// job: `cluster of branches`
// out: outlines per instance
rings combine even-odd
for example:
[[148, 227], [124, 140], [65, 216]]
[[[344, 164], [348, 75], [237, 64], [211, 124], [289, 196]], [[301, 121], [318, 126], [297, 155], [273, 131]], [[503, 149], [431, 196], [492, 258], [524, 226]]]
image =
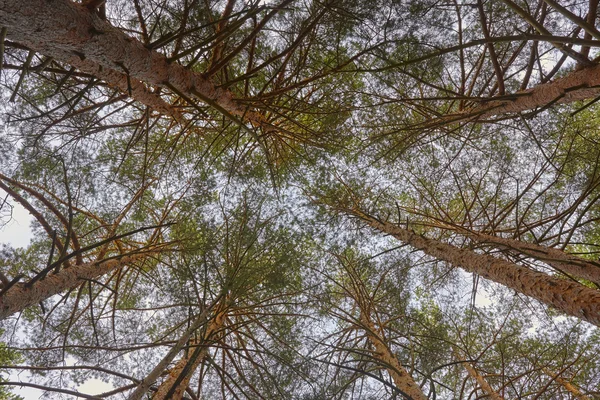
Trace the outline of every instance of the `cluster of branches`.
[[[121, 2], [54, 0], [0, 0], [0, 70], [5, 98], [5, 138], [18, 149], [1, 160], [0, 189], [32, 215], [39, 230], [27, 251], [5, 250], [0, 271], [0, 318], [17, 324], [21, 312], [34, 335], [20, 348], [30, 364], [5, 368], [109, 377], [120, 386], [98, 396], [45, 384], [19, 384], [86, 398], [125, 396], [138, 400], [151, 391], [153, 398], [332, 398], [382, 396], [421, 399], [441, 397], [591, 397], [600, 372], [589, 354], [597, 343], [592, 325], [600, 326], [600, 264], [594, 259], [599, 186], [597, 138], [594, 105], [600, 94], [600, 68], [595, 52], [600, 40], [596, 24], [598, 2], [563, 4], [553, 1], [419, 1], [409, 5], [391, 1], [241, 1]], [[553, 341], [527, 340], [527, 326], [513, 314], [524, 307], [518, 296], [498, 319], [477, 312], [475, 305], [479, 276], [573, 318]], [[413, 250], [401, 264], [384, 256], [361, 256], [373, 243], [361, 246], [331, 240], [333, 227], [317, 228], [319, 209], [399, 240], [401, 248]], [[423, 294], [410, 284], [424, 265], [438, 281], [461, 268], [474, 276], [471, 307], [466, 315], [434, 304], [436, 293]], [[381, 179], [392, 170], [393, 182], [364, 183], [371, 169]], [[499, 141], [512, 132], [530, 147]], [[337, 169], [346, 162], [357, 168], [342, 178]], [[65, 368], [66, 357], [78, 357], [84, 364]], [[470, 329], [491, 332], [491, 336], [471, 334]]]

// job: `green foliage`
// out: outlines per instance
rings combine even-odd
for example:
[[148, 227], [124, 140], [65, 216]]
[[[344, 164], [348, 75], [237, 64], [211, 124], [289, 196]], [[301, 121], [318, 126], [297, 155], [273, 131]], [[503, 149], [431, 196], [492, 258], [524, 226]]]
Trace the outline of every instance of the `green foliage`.
[[[422, 236], [547, 273], [552, 264], [531, 252], [474, 239], [473, 232], [559, 249], [598, 264], [600, 161], [598, 105], [589, 102], [555, 103], [570, 99], [570, 93], [518, 113], [494, 113], [531, 96], [521, 91], [561, 79], [584, 66], [572, 52], [585, 53], [584, 27], [548, 2], [533, 1], [504, 2], [442, 2], [430, 0], [225, 1], [113, 1], [106, 3], [107, 21], [137, 47], [114, 60], [113, 54], [70, 54], [74, 63], [102, 61], [102, 71], [118, 72], [128, 85], [140, 83], [127, 57], [147, 51], [196, 75], [195, 87], [178, 86], [179, 75], [141, 82], [148, 96], [172, 111], [159, 111], [113, 81], [106, 81], [73, 67], [59, 55], [77, 44], [41, 48], [25, 66], [33, 42], [7, 36], [2, 70], [2, 134], [0, 144], [1, 181], [24, 198], [20, 202], [36, 210], [30, 246], [22, 250], [3, 245], [0, 255], [1, 286], [21, 274], [18, 288], [33, 279], [59, 257], [72, 256], [55, 270], [65, 274], [76, 264], [145, 255], [92, 280], [85, 280], [7, 320], [0, 360], [6, 367], [20, 363], [45, 369], [31, 379], [50, 386], [75, 389], [92, 376], [111, 382], [126, 398], [133, 382], [144, 379], [199, 315], [208, 317], [167, 368], [198, 345], [206, 352], [189, 385], [198, 398], [372, 399], [401, 397], [387, 365], [374, 353], [366, 316], [388, 348], [430, 398], [471, 398], [487, 396], [465, 367], [468, 362], [504, 398], [566, 398], [571, 396], [559, 377], [590, 397], [599, 395], [598, 330], [563, 316], [552, 304], [544, 308], [512, 290], [464, 273], [454, 265], [427, 257], [393, 238], [365, 228], [359, 212]], [[563, 4], [577, 15], [595, 14], [588, 4]], [[210, 338], [203, 335], [215, 320], [222, 325]], [[85, 10], [100, 25], [102, 10]], [[1, 385], [0, 399], [18, 399]], [[594, 283], [577, 279], [587, 289], [598, 289]], [[482, 292], [491, 304], [476, 304]], [[56, 52], [53, 60], [40, 54]]]
[[[6, 367], [9, 367], [23, 362], [23, 358], [19, 352], [15, 350], [7, 348], [6, 343], [2, 342], [0, 345], [0, 364]], [[0, 388], [0, 400], [23, 400], [23, 397], [13, 393], [14, 389], [13, 388], [1, 385]], [[0, 381], [8, 381], [7, 376], [0, 375]], [[8, 371], [3, 369], [2, 372]], [[2, 331], [0, 334], [4, 332]]]

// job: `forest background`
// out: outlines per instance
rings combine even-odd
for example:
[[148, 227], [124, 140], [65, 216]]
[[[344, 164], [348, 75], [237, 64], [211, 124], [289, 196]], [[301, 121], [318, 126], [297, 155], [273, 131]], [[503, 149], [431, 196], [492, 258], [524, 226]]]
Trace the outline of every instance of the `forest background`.
[[[23, 248], [4, 243], [0, 255], [0, 314], [2, 329], [0, 398], [17, 399], [24, 386], [49, 398], [258, 399], [591, 399], [600, 397], [600, 350], [599, 165], [600, 33], [597, 28], [598, 1], [371, 0], [282, 1], [140, 0], [126, 1], [0, 0], [0, 77], [3, 127], [0, 154], [1, 222], [9, 225], [16, 204], [32, 215], [32, 241]], [[82, 383], [99, 379], [111, 385], [102, 393], [83, 392]]]

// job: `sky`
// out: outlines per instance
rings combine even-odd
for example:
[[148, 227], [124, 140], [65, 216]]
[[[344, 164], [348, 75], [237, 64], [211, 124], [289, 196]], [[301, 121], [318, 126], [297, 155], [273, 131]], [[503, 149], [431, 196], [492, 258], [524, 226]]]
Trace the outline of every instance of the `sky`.
[[[6, 243], [10, 244], [14, 247], [27, 247], [32, 236], [30, 225], [32, 218], [28, 211], [18, 204], [12, 202], [8, 199], [0, 210], [0, 223], [5, 224], [0, 229], [0, 243]], [[6, 196], [6, 193], [0, 190], [0, 197], [4, 200]], [[10, 218], [11, 207], [12, 205], [12, 218]]]

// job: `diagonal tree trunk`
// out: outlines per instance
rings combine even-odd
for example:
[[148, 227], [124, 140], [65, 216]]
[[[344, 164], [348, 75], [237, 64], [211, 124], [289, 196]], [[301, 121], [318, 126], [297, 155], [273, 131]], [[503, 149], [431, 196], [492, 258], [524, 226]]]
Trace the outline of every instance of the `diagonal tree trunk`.
[[560, 271], [573, 276], [581, 278], [600, 284], [600, 263], [572, 255], [558, 249], [512, 239], [504, 238], [450, 225], [435, 223], [434, 225], [438, 226], [443, 229], [448, 229], [470, 238], [476, 242], [482, 244], [489, 244], [499, 249], [503, 249], [514, 250], [524, 255], [532, 257], [547, 264]]
[[[239, 118], [258, 126], [263, 123], [264, 118], [260, 113], [249, 111], [240, 103], [234, 100], [231, 92], [217, 87], [199, 73], [189, 70], [177, 63], [170, 63], [163, 54], [146, 48], [140, 41], [127, 35], [84, 6], [68, 0], [33, 0], [25, 2], [18, 0], [0, 0], [0, 26], [7, 28], [7, 37], [25, 46], [62, 62], [76, 64], [75, 66], [100, 75], [115, 87], [123, 87], [123, 76], [132, 81], [131, 90], [142, 91], [138, 84], [152, 85], [170, 89], [191, 99], [195, 98], [205, 102], [227, 115]], [[141, 82], [133, 84], [133, 80]], [[74, 60], [76, 56], [80, 62]]]
[[585, 320], [600, 327], [600, 291], [588, 288], [578, 283], [556, 278], [489, 255], [480, 254], [438, 241], [426, 238], [411, 231], [390, 223], [381, 221], [357, 208], [341, 208], [341, 210], [362, 220], [375, 229], [381, 232], [386, 233], [426, 254], [503, 285], [536, 299], [565, 313]]
[[360, 320], [366, 332], [368, 340], [375, 348], [376, 352], [372, 355], [383, 364], [390, 375], [396, 387], [411, 399], [418, 400], [427, 400], [428, 398], [422, 391], [418, 384], [414, 380], [407, 370], [401, 365], [398, 359], [393, 353], [385, 341], [382, 339], [381, 334], [372, 321], [369, 314], [361, 309]]
[[567, 380], [561, 377], [560, 375], [552, 373], [551, 371], [546, 368], [541, 368], [545, 373], [562, 386], [573, 395], [573, 397], [579, 400], [591, 400], [591, 398], [580, 391], [577, 387], [572, 384]]
[[215, 310], [215, 314], [200, 339], [190, 342], [195, 347], [193, 351], [188, 351], [187, 355], [181, 358], [171, 370], [168, 377], [160, 386], [152, 398], [154, 400], [181, 400], [185, 391], [188, 386], [193, 374], [198, 367], [205, 359], [210, 348], [210, 343], [214, 341], [216, 335], [223, 329], [226, 315], [226, 304], [223, 300]]
[[448, 118], [456, 117], [457, 120], [473, 118], [480, 119], [505, 114], [515, 114], [543, 107], [553, 103], [560, 104], [571, 103], [577, 101], [596, 98], [600, 95], [600, 64], [575, 71], [552, 82], [538, 85], [530, 89], [505, 96], [501, 99], [487, 101]]
[[359, 326], [361, 330], [364, 330], [368, 340], [375, 349], [371, 356], [387, 369], [386, 370], [392, 379], [397, 389], [410, 399], [419, 400], [427, 400], [427, 396], [422, 391], [409, 372], [402, 366], [397, 357], [390, 348], [385, 338], [383, 330], [381, 326], [377, 327], [374, 323], [371, 317], [371, 312], [374, 307], [373, 300], [360, 276], [353, 265], [338, 257], [352, 283], [345, 288], [358, 307], [360, 314], [359, 319], [360, 323]]
[[196, 330], [197, 330], [207, 323], [210, 316], [222, 297], [222, 294], [209, 305], [205, 307], [201, 314], [197, 316], [190, 326], [158, 364], [153, 369], [144, 379], [140, 380], [138, 385], [129, 397], [129, 400], [140, 400], [146, 393], [163, 372], [164, 372], [175, 357], [186, 345]]
[[472, 366], [470, 361], [466, 360], [460, 352], [460, 351], [455, 349], [454, 352], [456, 358], [460, 360], [467, 371], [470, 377], [476, 381], [479, 386], [487, 395], [490, 399], [495, 400], [504, 400], [504, 398], [497, 393], [491, 386], [484, 377], [479, 374], [476, 369]]
[[152, 252], [142, 252], [144, 253], [133, 254], [101, 261], [87, 263], [79, 265], [75, 265], [62, 269], [57, 273], [48, 273], [45, 278], [39, 280], [30, 285], [22, 283], [18, 283], [6, 290], [0, 297], [0, 321], [17, 312], [21, 311], [30, 306], [37, 304], [54, 295], [76, 287], [86, 280], [93, 280], [110, 272], [125, 266], [142, 260], [148, 257]]
[[149, 107], [153, 110], [159, 113], [172, 118], [177, 122], [184, 125], [187, 121], [178, 109], [153, 92], [143, 83], [139, 80], [128, 78], [126, 74], [113, 70], [105, 68], [98, 64], [87, 60], [82, 60], [77, 57], [72, 57], [68, 60], [63, 61], [83, 72], [87, 73], [96, 77], [107, 83], [110, 86], [130, 96], [137, 101]]

